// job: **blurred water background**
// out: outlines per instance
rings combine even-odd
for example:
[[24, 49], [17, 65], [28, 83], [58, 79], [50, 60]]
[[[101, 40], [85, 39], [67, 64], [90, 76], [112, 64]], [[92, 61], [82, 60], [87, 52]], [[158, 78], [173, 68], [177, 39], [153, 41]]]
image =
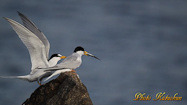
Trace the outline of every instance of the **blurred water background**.
[[[24, 0], [0, 0], [0, 17], [8, 17], [21, 23], [20, 18], [15, 11], [19, 11], [31, 19], [47, 37], [51, 45], [50, 55], [54, 53], [60, 53], [67, 56], [71, 54], [76, 46], [80, 45], [84, 47], [85, 50], [99, 57], [101, 61], [88, 57], [83, 56], [83, 64], [76, 70], [82, 81], [86, 86], [94, 105], [168, 105], [185, 105], [187, 102], [187, 22], [187, 0], [77, 0], [48, 0], [42, 1], [34, 0], [30, 1]], [[29, 74], [31, 65], [28, 51], [24, 45], [10, 26], [3, 18], [0, 18], [0, 75], [8, 76], [11, 75], [24, 75]], [[20, 105], [25, 101], [38, 86], [37, 82], [29, 83], [21, 80], [5, 79], [0, 79], [0, 105]], [[137, 92], [146, 93], [146, 95], [151, 95], [154, 99], [157, 92], [166, 92], [166, 94], [172, 96], [176, 93], [183, 97], [183, 101], [133, 101], [134, 96]]]

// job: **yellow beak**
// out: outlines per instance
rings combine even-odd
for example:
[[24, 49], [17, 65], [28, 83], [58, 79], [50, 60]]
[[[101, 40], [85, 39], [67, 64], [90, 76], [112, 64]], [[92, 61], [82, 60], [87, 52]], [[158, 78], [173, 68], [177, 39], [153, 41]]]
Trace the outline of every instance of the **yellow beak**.
[[84, 51], [84, 55], [88, 56], [88, 52]]
[[59, 58], [64, 59], [66, 58], [66, 56], [62, 56]]
[[99, 60], [100, 60], [100, 59], [93, 55], [85, 51], [84, 50], [84, 55], [89, 56], [90, 56]]

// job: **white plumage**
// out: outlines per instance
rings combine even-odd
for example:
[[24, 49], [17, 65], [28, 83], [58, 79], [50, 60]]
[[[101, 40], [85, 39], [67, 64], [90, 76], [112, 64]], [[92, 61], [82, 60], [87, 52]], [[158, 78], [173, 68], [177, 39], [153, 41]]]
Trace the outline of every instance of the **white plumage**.
[[40, 68], [46, 68], [50, 67], [55, 66], [60, 59], [64, 58], [66, 57], [59, 54], [57, 54], [51, 58], [48, 62], [48, 57], [50, 46], [50, 45], [47, 39], [43, 33], [38, 29], [36, 25], [25, 16], [22, 14], [18, 12], [18, 13], [21, 18], [23, 22], [24, 26], [17, 22], [11, 19], [7, 18], [4, 18], [8, 21], [23, 43], [24, 43], [28, 50], [30, 55], [32, 65], [30, 74], [29, 75], [21, 76], [10, 76], [4, 77], [6, 76], [2, 76], [0, 77], [7, 78], [16, 78], [28, 81], [30, 82], [37, 81], [39, 82], [44, 78], [51, 75], [53, 73], [51, 72], [43, 72], [45, 71]]

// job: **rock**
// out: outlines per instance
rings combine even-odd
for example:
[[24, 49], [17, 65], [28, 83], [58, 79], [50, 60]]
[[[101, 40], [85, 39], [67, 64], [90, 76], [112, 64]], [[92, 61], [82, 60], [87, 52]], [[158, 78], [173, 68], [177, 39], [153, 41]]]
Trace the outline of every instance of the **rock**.
[[70, 72], [66, 72], [66, 73], [61, 74], [55, 79], [41, 86], [34, 91], [31, 95], [23, 104], [24, 105], [93, 105], [88, 93], [87, 89], [75, 73]]

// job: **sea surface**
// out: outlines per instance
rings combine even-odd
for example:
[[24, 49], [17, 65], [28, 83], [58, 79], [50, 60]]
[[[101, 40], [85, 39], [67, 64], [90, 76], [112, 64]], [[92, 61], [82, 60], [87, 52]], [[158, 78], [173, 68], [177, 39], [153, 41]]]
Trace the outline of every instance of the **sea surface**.
[[[82, 81], [86, 86], [94, 105], [186, 105], [187, 101], [187, 0], [77, 0], [48, 0], [42, 1], [34, 0], [30, 1], [22, 0], [0, 0], [0, 17], [8, 17], [21, 23], [21, 20], [17, 13], [17, 11], [21, 12], [31, 19], [46, 36], [51, 44], [50, 54], [57, 53], [67, 56], [71, 54], [76, 46], [80, 46], [84, 47], [86, 51], [91, 53], [100, 58], [101, 61], [85, 56], [82, 57], [83, 61], [82, 65], [76, 70]], [[25, 75], [30, 73], [31, 64], [29, 54], [27, 49], [5, 19], [0, 18], [0, 75], [6, 76], [21, 75]], [[0, 78], [0, 105], [20, 105], [24, 102], [39, 85], [35, 82], [31, 83], [25, 81], [13, 79], [4, 79]], [[172, 97], [178, 92], [178, 97], [183, 97], [182, 101], [154, 101], [158, 92], [163, 92]], [[139, 92], [153, 97], [150, 101], [133, 101], [135, 98], [135, 94]]]

